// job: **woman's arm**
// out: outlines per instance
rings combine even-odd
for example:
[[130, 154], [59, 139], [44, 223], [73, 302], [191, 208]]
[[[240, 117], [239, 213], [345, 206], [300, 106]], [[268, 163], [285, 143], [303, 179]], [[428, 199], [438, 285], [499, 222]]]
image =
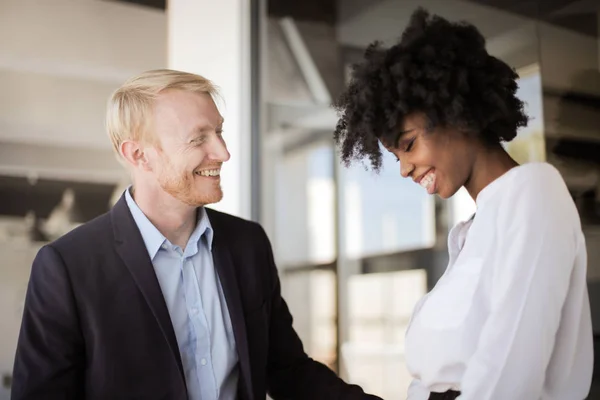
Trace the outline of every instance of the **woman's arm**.
[[574, 261], [580, 244], [578, 214], [560, 175], [553, 169], [547, 168], [542, 170], [543, 174], [524, 182], [517, 182], [506, 197], [498, 214], [497, 229], [498, 239], [490, 304], [491, 312], [483, 328], [476, 352], [470, 360], [463, 379], [461, 400], [528, 400], [541, 398], [547, 367], [554, 349], [555, 340], [561, 318], [561, 311], [569, 288]]

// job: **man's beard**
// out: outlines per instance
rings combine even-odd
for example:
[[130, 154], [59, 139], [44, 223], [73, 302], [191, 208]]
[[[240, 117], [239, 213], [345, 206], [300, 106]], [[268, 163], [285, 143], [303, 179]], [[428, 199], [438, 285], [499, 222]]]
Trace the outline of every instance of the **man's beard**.
[[[158, 176], [158, 182], [162, 189], [178, 200], [192, 207], [198, 207], [219, 202], [223, 198], [223, 193], [220, 184], [220, 179], [212, 182], [208, 179], [195, 176], [194, 172], [189, 172], [185, 171], [178, 173], [174, 165], [168, 158], [163, 155], [162, 157], [163, 166]], [[207, 181], [202, 185], [198, 185], [197, 179], [202, 179]]]

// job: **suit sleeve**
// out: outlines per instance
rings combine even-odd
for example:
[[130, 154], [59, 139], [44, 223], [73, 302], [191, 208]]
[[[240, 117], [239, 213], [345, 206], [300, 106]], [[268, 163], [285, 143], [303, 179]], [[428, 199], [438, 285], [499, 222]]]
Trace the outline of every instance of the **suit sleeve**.
[[310, 358], [305, 352], [301, 341], [292, 326], [293, 320], [287, 305], [281, 295], [280, 283], [272, 252], [271, 246], [265, 233], [262, 232], [268, 256], [269, 277], [271, 282], [271, 308], [269, 332], [270, 341], [269, 345], [267, 379], [269, 395], [275, 400], [378, 400], [378, 397], [366, 394], [359, 386], [347, 384], [332, 371], [324, 365]]
[[83, 341], [78, 320], [72, 288], [63, 260], [55, 249], [49, 245], [39, 251], [33, 263], [25, 301], [23, 316], [17, 347], [13, 375], [13, 386], [11, 390], [12, 400], [25, 400], [42, 399], [47, 400], [84, 398], [84, 356]]

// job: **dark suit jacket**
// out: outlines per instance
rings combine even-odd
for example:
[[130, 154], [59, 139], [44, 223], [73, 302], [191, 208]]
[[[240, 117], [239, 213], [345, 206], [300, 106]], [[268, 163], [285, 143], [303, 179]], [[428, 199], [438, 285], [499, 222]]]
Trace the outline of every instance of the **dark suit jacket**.
[[[106, 399], [175, 400], [187, 398], [186, 385], [176, 338], [159, 284], [140, 233], [123, 197], [110, 212], [78, 228], [40, 250], [32, 266], [14, 369], [12, 399]], [[231, 318], [238, 352], [240, 372], [238, 398], [244, 400], [264, 400], [267, 392], [275, 399], [345, 400], [377, 398], [366, 394], [358, 387], [345, 384], [323, 365], [312, 360], [304, 352], [301, 342], [292, 327], [292, 318], [280, 293], [280, 285], [269, 241], [264, 231], [258, 224], [206, 209], [214, 231], [213, 252], [214, 263], [223, 288]]]

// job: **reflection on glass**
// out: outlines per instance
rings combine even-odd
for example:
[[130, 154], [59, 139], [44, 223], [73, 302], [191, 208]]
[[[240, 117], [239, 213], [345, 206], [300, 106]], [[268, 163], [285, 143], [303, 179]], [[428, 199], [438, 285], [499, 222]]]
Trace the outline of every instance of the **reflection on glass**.
[[329, 144], [320, 144], [285, 154], [281, 167], [277, 172], [278, 180], [276, 198], [277, 215], [276, 224], [278, 245], [277, 253], [281, 262], [287, 266], [297, 264], [316, 264], [332, 262], [336, 255], [334, 230], [335, 216], [335, 208], [333, 168], [333, 150]]
[[387, 399], [399, 399], [404, 397], [411, 379], [404, 362], [404, 336], [413, 309], [418, 300], [426, 293], [426, 272], [422, 269], [388, 273], [351, 276], [348, 282], [349, 296], [349, 341], [342, 346], [342, 356], [350, 381], [360, 384], [366, 391]]
[[336, 320], [336, 276], [334, 272], [329, 270], [315, 270], [283, 274], [282, 279], [282, 289], [285, 293], [286, 301], [294, 318], [294, 327], [301, 339], [308, 355], [334, 369], [336, 358], [337, 331]]
[[517, 162], [522, 163], [538, 161], [545, 161], [544, 121], [543, 110], [542, 84], [539, 66], [535, 64], [516, 71], [519, 75], [517, 97], [525, 103], [525, 112], [530, 118], [528, 125], [519, 131], [517, 137], [510, 142], [504, 145], [508, 152]]
[[343, 212], [345, 241], [344, 246], [347, 257], [354, 258], [377, 254], [396, 252], [405, 250], [431, 247], [434, 243], [434, 199], [426, 191], [411, 180], [402, 178], [397, 161], [393, 155], [384, 150], [382, 170], [379, 175], [365, 169], [363, 165], [358, 164], [341, 171], [342, 194], [344, 198], [344, 208]]

